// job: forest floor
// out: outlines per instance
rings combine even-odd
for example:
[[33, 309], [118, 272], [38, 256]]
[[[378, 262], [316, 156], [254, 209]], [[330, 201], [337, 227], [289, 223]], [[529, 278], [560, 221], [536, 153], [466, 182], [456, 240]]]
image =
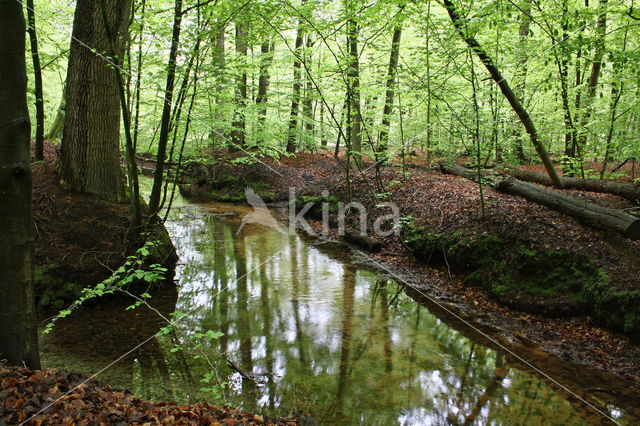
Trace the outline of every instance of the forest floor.
[[[67, 191], [60, 187], [55, 167], [58, 155], [57, 146], [47, 141], [45, 145], [45, 161], [33, 163], [33, 212], [36, 231], [36, 300], [43, 323], [77, 296], [84, 286], [97, 284], [111, 275], [112, 271], [124, 263], [130, 247], [127, 232], [129, 205], [106, 202], [90, 195]], [[102, 385], [79, 374], [53, 370], [37, 371], [3, 366], [0, 361], [0, 425], [17, 424], [29, 419], [28, 424], [182, 424], [238, 425], [265, 424], [282, 425], [299, 424], [298, 418], [272, 419], [255, 414], [246, 413], [230, 407], [215, 407], [209, 404], [178, 405], [170, 402], [155, 403], [138, 399], [125, 390]]]
[[139, 399], [126, 390], [100, 385], [96, 380], [80, 374], [55, 371], [51, 369], [41, 371], [15, 367], [0, 366], [0, 425], [22, 424], [37, 425], [84, 425], [103, 424], [176, 425], [294, 425], [299, 423], [298, 418], [270, 418], [245, 412], [229, 407], [216, 407], [206, 403], [186, 405], [180, 405], [170, 402], [161, 402], [155, 403]]
[[[640, 345], [626, 335], [603, 328], [586, 314], [565, 318], [552, 318], [509, 308], [480, 288], [464, 285], [464, 276], [453, 273], [445, 266], [425, 265], [414, 258], [400, 238], [392, 236], [384, 239], [384, 248], [378, 254], [367, 253], [366, 257], [396, 274], [416, 290], [414, 294], [429, 304], [445, 306], [459, 317], [490, 336], [490, 345], [512, 348], [527, 358], [551, 357], [554, 361], [548, 360], [535, 364], [553, 370], [553, 363], [568, 380], [573, 376], [590, 376], [590, 382], [583, 385], [588, 388], [613, 378], [601, 377], [584, 366], [608, 373], [631, 392], [631, 402], [640, 395]], [[464, 235], [494, 235], [528, 241], [531, 248], [543, 250], [567, 250], [587, 256], [610, 277], [610, 286], [620, 290], [640, 291], [640, 242], [628, 240], [613, 233], [586, 227], [573, 218], [532, 202], [484, 187], [486, 214], [482, 215], [478, 184], [457, 176], [447, 175], [426, 166], [425, 160], [412, 158], [404, 177], [400, 166], [383, 167], [381, 173], [383, 182], [392, 183], [391, 200], [400, 208], [401, 216], [413, 215], [416, 224], [433, 232], [460, 233]], [[244, 186], [257, 184], [258, 194], [266, 196], [277, 206], [288, 200], [290, 188], [295, 188], [296, 194], [319, 195], [325, 190], [343, 201], [347, 192], [343, 165], [328, 150], [275, 160], [266, 159], [254, 164], [233, 164], [229, 161], [214, 172], [198, 164], [192, 164], [184, 170], [189, 185], [183, 185], [184, 194], [231, 201], [242, 201]], [[375, 181], [372, 165], [365, 161], [365, 174], [352, 173], [351, 198], [364, 204], [368, 210], [374, 210], [379, 202], [370, 193]], [[567, 194], [605, 206], [620, 209], [638, 209], [637, 205], [613, 195], [567, 190]], [[543, 171], [539, 165], [524, 166], [525, 169]], [[316, 229], [320, 230], [320, 223], [309, 220]], [[330, 237], [338, 239], [337, 232], [331, 231]]]

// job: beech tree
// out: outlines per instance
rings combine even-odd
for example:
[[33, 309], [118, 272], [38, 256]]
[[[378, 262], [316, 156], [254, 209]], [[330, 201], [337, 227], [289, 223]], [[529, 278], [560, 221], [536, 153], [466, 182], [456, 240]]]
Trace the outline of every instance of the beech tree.
[[[99, 1], [89, 0], [78, 0], [75, 13], [67, 78], [66, 99], [67, 103], [60, 162], [60, 175], [63, 186], [73, 190], [94, 194], [106, 200], [120, 202], [125, 197], [123, 176], [120, 167], [120, 103], [116, 78], [107, 59], [110, 47]], [[115, 43], [115, 55], [122, 59], [128, 38], [128, 26], [131, 2], [127, 0], [107, 0], [106, 5], [107, 16]]]
[[26, 98], [27, 82], [25, 55], [25, 32], [26, 28], [21, 1], [11, 0], [0, 0], [0, 26], [3, 30], [0, 41], [0, 127], [0, 271], [0, 359], [6, 359], [10, 364], [17, 365], [25, 364], [32, 369], [40, 368], [33, 288], [34, 264], [34, 234], [31, 199], [30, 142], [30, 121]]

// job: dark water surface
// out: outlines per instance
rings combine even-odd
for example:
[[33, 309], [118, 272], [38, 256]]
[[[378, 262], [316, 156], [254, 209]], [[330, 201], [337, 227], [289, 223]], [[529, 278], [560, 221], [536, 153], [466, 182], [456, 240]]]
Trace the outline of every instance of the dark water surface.
[[[92, 374], [110, 366], [97, 377], [102, 381], [128, 388], [140, 397], [188, 402], [228, 403], [253, 411], [286, 416], [300, 410], [308, 413], [321, 424], [583, 424], [603, 421], [596, 413], [560, 389], [512, 364], [507, 357], [468, 339], [407, 296], [396, 283], [353, 264], [344, 253], [257, 225], [248, 225], [238, 232], [242, 218], [249, 208], [223, 204], [190, 204], [179, 200], [166, 224], [181, 258], [176, 272], [177, 288], [166, 288], [154, 293], [150, 301], [156, 312], [143, 307], [126, 311], [127, 302], [110, 302], [75, 313], [42, 339], [43, 365]], [[165, 325], [159, 314], [168, 318], [176, 310], [179, 318], [176, 331], [153, 336]], [[623, 411], [608, 405], [608, 413], [622, 423], [634, 423]], [[147, 343], [111, 366], [110, 364], [145, 339]], [[221, 394], [214, 387], [226, 383]]]

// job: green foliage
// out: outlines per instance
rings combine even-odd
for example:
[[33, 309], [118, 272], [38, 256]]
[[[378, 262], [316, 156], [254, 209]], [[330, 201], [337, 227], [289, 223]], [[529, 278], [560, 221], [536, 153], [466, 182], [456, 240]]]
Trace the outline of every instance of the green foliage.
[[[89, 287], [82, 289], [80, 297], [73, 302], [69, 308], [63, 310], [47, 324], [43, 332], [45, 334], [51, 331], [58, 320], [67, 316], [88, 301], [97, 298], [112, 294], [120, 290], [128, 290], [131, 285], [137, 282], [149, 285], [156, 285], [164, 280], [167, 269], [158, 264], [145, 265], [145, 260], [149, 257], [153, 250], [159, 243], [154, 241], [147, 241], [143, 246], [138, 249], [134, 255], [128, 257], [125, 263], [120, 267], [107, 279], [91, 288]], [[142, 304], [142, 300], [138, 300], [135, 304], [126, 309], [132, 309]], [[142, 299], [149, 298], [149, 294], [145, 292], [140, 296]]]

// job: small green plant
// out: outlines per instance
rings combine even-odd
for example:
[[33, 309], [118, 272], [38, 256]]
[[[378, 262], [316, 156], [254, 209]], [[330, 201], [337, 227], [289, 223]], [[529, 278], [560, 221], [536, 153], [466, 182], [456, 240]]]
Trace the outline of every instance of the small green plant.
[[[113, 294], [117, 291], [128, 288], [133, 282], [138, 281], [145, 282], [150, 285], [159, 283], [164, 280], [167, 269], [158, 264], [153, 264], [145, 267], [145, 260], [149, 258], [153, 249], [158, 243], [154, 241], [147, 241], [143, 246], [138, 249], [134, 255], [128, 257], [125, 263], [113, 273], [110, 277], [93, 287], [88, 287], [82, 290], [81, 296], [77, 299], [67, 308], [62, 310], [48, 323], [43, 331], [44, 334], [49, 333], [53, 328], [57, 321], [68, 316], [75, 310], [88, 301], [109, 294]], [[137, 301], [134, 307], [140, 305], [145, 298], [152, 297], [147, 293], [143, 293], [142, 298]]]

